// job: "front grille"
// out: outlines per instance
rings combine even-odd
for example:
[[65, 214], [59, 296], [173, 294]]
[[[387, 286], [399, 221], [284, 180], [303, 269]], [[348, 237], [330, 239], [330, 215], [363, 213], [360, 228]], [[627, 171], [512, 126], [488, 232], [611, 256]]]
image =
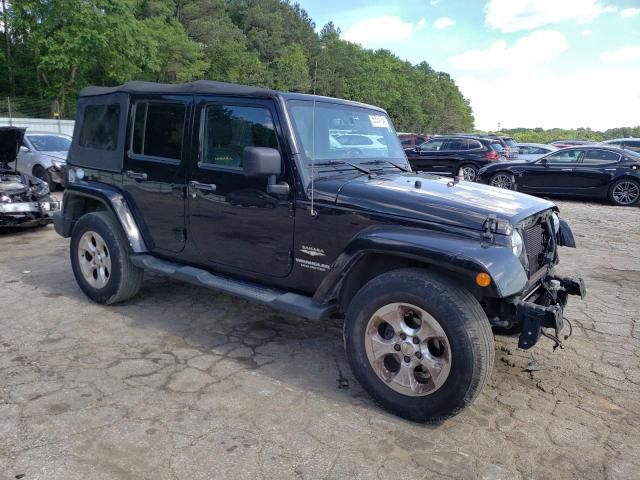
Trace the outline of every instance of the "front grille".
[[524, 230], [524, 246], [529, 265], [529, 271], [530, 275], [538, 271], [544, 264], [546, 239], [545, 224], [541, 222], [529, 227]]

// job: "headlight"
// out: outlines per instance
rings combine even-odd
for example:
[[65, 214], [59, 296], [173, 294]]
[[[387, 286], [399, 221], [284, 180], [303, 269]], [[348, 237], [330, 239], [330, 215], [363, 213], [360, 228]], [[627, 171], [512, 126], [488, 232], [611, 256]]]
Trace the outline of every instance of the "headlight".
[[559, 231], [560, 227], [560, 221], [558, 216], [555, 212], [551, 214], [554, 232], [557, 235]]
[[521, 236], [517, 230], [514, 230], [511, 236], [511, 244], [513, 253], [516, 257], [520, 257], [523, 251], [523, 241]]

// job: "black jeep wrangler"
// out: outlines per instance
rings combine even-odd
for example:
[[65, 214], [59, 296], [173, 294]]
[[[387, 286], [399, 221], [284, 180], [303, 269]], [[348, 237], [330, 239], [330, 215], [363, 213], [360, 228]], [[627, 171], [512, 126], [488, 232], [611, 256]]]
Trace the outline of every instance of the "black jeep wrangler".
[[343, 318], [345, 348], [355, 376], [376, 401], [400, 416], [419, 421], [436, 421], [456, 414], [477, 396], [490, 374], [494, 358], [492, 326], [520, 330], [519, 347], [531, 348], [544, 333], [558, 341], [568, 294], [585, 294], [582, 280], [559, 277], [552, 269], [558, 262], [558, 245], [575, 246], [570, 228], [558, 216], [555, 204], [526, 195], [456, 179], [413, 174], [385, 110], [350, 101], [207, 81], [178, 85], [133, 82], [117, 87], [88, 87], [80, 93], [75, 131], [67, 165], [63, 210], [55, 217], [56, 232], [71, 239], [70, 254], [74, 274], [82, 291], [95, 302], [111, 304], [132, 298], [140, 288], [145, 269], [257, 302], [278, 310], [316, 320]]

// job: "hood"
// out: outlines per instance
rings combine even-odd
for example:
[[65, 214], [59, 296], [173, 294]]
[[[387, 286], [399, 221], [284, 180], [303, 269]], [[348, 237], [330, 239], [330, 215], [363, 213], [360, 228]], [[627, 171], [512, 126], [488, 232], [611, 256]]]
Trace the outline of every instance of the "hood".
[[[507, 220], [514, 224], [534, 214], [555, 207], [551, 202], [521, 193], [466, 181], [454, 183], [451, 179], [431, 175], [407, 173], [380, 175], [372, 178], [362, 175], [355, 178], [316, 179], [315, 188], [317, 198], [332, 201], [342, 206], [400, 217], [481, 230], [489, 214], [494, 214], [498, 220]], [[420, 181], [420, 187], [416, 188], [416, 181]]]
[[0, 127], [0, 168], [7, 168], [7, 165], [16, 160], [24, 135], [26, 129], [13, 127]]
[[51, 159], [63, 162], [66, 162], [68, 152], [64, 151], [42, 151], [41, 154], [51, 158]]

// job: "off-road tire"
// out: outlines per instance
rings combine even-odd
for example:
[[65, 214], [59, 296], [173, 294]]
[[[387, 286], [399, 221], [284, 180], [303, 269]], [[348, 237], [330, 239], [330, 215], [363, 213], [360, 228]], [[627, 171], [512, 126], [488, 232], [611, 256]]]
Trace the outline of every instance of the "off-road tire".
[[[472, 402], [486, 384], [494, 363], [494, 341], [490, 324], [478, 301], [467, 291], [441, 275], [420, 269], [400, 269], [381, 274], [363, 286], [349, 304], [344, 327], [344, 336], [346, 353], [355, 377], [376, 402], [393, 413], [410, 420], [421, 422], [439, 422], [457, 414]], [[393, 389], [377, 375], [368, 359], [365, 345], [366, 329], [372, 315], [385, 305], [405, 302], [423, 309], [437, 321], [444, 331], [451, 348], [451, 368], [443, 385], [431, 393], [421, 396], [404, 395]]]
[[[144, 270], [132, 264], [129, 257], [131, 251], [129, 243], [116, 219], [107, 211], [98, 211], [85, 214], [75, 224], [71, 235], [70, 254], [73, 272], [77, 282], [83, 292], [92, 300], [100, 304], [112, 304], [125, 301], [135, 296], [140, 289], [143, 279]], [[79, 264], [78, 249], [79, 241], [86, 232], [96, 232], [105, 242], [108, 248], [111, 264], [111, 271], [106, 285], [101, 288], [96, 288], [88, 283], [82, 272]]]
[[[623, 178], [613, 182], [609, 188], [608, 197], [609, 201], [613, 204], [619, 206], [634, 206], [638, 204], [640, 200], [640, 195], [636, 195], [640, 190], [640, 183], [632, 179], [627, 178]], [[636, 194], [635, 200], [633, 200], [627, 203], [622, 202], [617, 199], [615, 193], [616, 187], [626, 183], [635, 186], [636, 190], [633, 190]]]

